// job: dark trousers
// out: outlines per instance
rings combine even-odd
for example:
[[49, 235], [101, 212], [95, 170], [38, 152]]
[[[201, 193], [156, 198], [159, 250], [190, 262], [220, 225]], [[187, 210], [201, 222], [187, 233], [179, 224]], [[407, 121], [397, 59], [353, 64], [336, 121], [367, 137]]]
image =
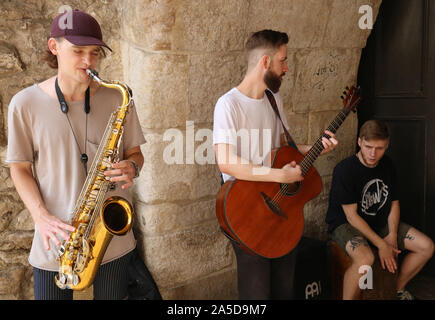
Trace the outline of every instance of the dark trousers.
[[232, 243], [237, 259], [237, 268], [239, 300], [266, 300], [270, 299], [279, 300], [289, 300], [293, 298], [294, 273], [297, 251], [297, 247], [288, 254], [282, 257], [274, 259], [269, 259], [247, 253], [236, 244]]
[[[131, 252], [121, 257], [108, 263], [101, 265], [93, 283], [94, 300], [117, 300], [126, 299], [128, 296], [128, 266], [131, 256]], [[56, 286], [54, 278], [58, 273], [34, 268], [34, 294], [35, 300], [73, 300], [73, 290], [69, 289], [61, 289]]]

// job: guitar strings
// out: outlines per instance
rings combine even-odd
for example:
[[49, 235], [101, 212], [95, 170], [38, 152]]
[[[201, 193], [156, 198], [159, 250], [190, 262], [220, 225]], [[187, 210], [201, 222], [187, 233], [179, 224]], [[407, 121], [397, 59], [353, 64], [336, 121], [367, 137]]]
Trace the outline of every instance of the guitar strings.
[[[314, 162], [323, 150], [325, 149], [322, 142], [322, 138], [326, 135], [322, 135], [315, 143], [307, 154], [304, 158], [300, 163], [300, 166], [302, 171], [302, 175], [305, 176], [308, 172]], [[326, 130], [330, 131], [335, 133], [342, 124], [348, 115], [349, 111], [346, 112], [342, 110], [331, 123]], [[273, 203], [277, 205], [282, 199], [286, 194], [287, 191], [290, 184], [284, 184], [284, 187], [279, 189], [279, 190], [275, 195], [272, 200]]]

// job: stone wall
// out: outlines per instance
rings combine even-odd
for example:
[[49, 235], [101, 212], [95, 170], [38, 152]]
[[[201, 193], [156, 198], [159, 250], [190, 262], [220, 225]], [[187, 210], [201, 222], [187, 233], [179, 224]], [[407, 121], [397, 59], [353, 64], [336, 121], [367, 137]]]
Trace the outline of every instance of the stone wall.
[[[11, 0], [0, 2], [0, 161], [0, 282], [0, 299], [32, 299], [32, 271], [26, 260], [33, 234], [32, 221], [14, 189], [4, 160], [7, 141], [7, 104], [16, 92], [53, 74], [39, 59], [45, 47], [50, 23], [63, 3], [89, 12], [100, 21], [105, 38], [115, 51], [100, 64], [100, 73], [105, 79], [123, 79], [132, 87], [141, 124], [148, 143], [141, 147], [146, 161], [134, 189], [136, 214], [135, 232], [140, 250], [165, 299], [234, 299], [237, 295], [235, 258], [228, 240], [219, 232], [215, 212], [215, 197], [220, 185], [217, 167], [213, 164], [200, 165], [192, 153], [203, 145], [211, 147], [211, 137], [194, 139], [201, 129], [212, 129], [214, 104], [219, 97], [242, 80], [245, 69], [242, 45], [251, 32], [266, 28], [281, 30], [289, 34], [288, 56], [290, 72], [286, 76], [281, 90], [292, 134], [298, 143], [313, 143], [341, 108], [340, 95], [346, 85], [355, 83], [361, 51], [370, 32], [358, 28], [359, 6], [370, 4], [376, 17], [381, 0], [159, 0], [85, 0], [69, 1], [39, 0], [25, 1]], [[337, 162], [353, 152], [357, 123], [356, 115], [351, 115], [337, 134], [341, 145], [332, 153], [320, 158], [316, 164], [324, 183], [322, 194], [305, 206], [306, 235], [321, 239], [326, 237], [324, 220], [332, 170]], [[163, 154], [171, 142], [164, 139], [168, 132], [179, 132], [184, 140], [183, 164], [165, 164]]]

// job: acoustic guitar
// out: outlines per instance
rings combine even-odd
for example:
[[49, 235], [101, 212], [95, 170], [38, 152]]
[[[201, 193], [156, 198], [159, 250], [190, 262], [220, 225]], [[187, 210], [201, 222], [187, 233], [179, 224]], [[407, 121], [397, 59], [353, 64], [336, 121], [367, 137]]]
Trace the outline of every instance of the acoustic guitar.
[[[252, 254], [268, 258], [277, 258], [285, 255], [294, 249], [302, 236], [304, 226], [303, 207], [309, 201], [320, 194], [322, 187], [321, 177], [313, 166], [313, 164], [323, 150], [322, 137], [328, 136], [324, 133], [304, 156], [296, 149], [287, 146], [271, 150], [272, 168], [281, 168], [294, 160], [300, 165], [304, 181], [288, 184], [269, 182], [257, 182], [241, 180], [230, 180], [223, 184], [218, 194], [216, 204], [216, 214], [223, 233], [238, 244], [244, 250]], [[345, 91], [342, 97], [344, 106], [326, 130], [335, 133], [351, 111], [355, 112], [357, 106], [361, 99], [360, 89], [353, 86]]]

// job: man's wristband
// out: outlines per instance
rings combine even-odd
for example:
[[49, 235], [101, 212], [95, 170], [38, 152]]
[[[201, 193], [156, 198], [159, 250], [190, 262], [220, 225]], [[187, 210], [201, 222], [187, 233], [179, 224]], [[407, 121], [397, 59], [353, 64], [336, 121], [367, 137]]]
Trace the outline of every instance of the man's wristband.
[[139, 176], [140, 171], [138, 166], [135, 161], [131, 160], [126, 160], [132, 163], [134, 167], [135, 171], [135, 175], [134, 178], [140, 177]]

